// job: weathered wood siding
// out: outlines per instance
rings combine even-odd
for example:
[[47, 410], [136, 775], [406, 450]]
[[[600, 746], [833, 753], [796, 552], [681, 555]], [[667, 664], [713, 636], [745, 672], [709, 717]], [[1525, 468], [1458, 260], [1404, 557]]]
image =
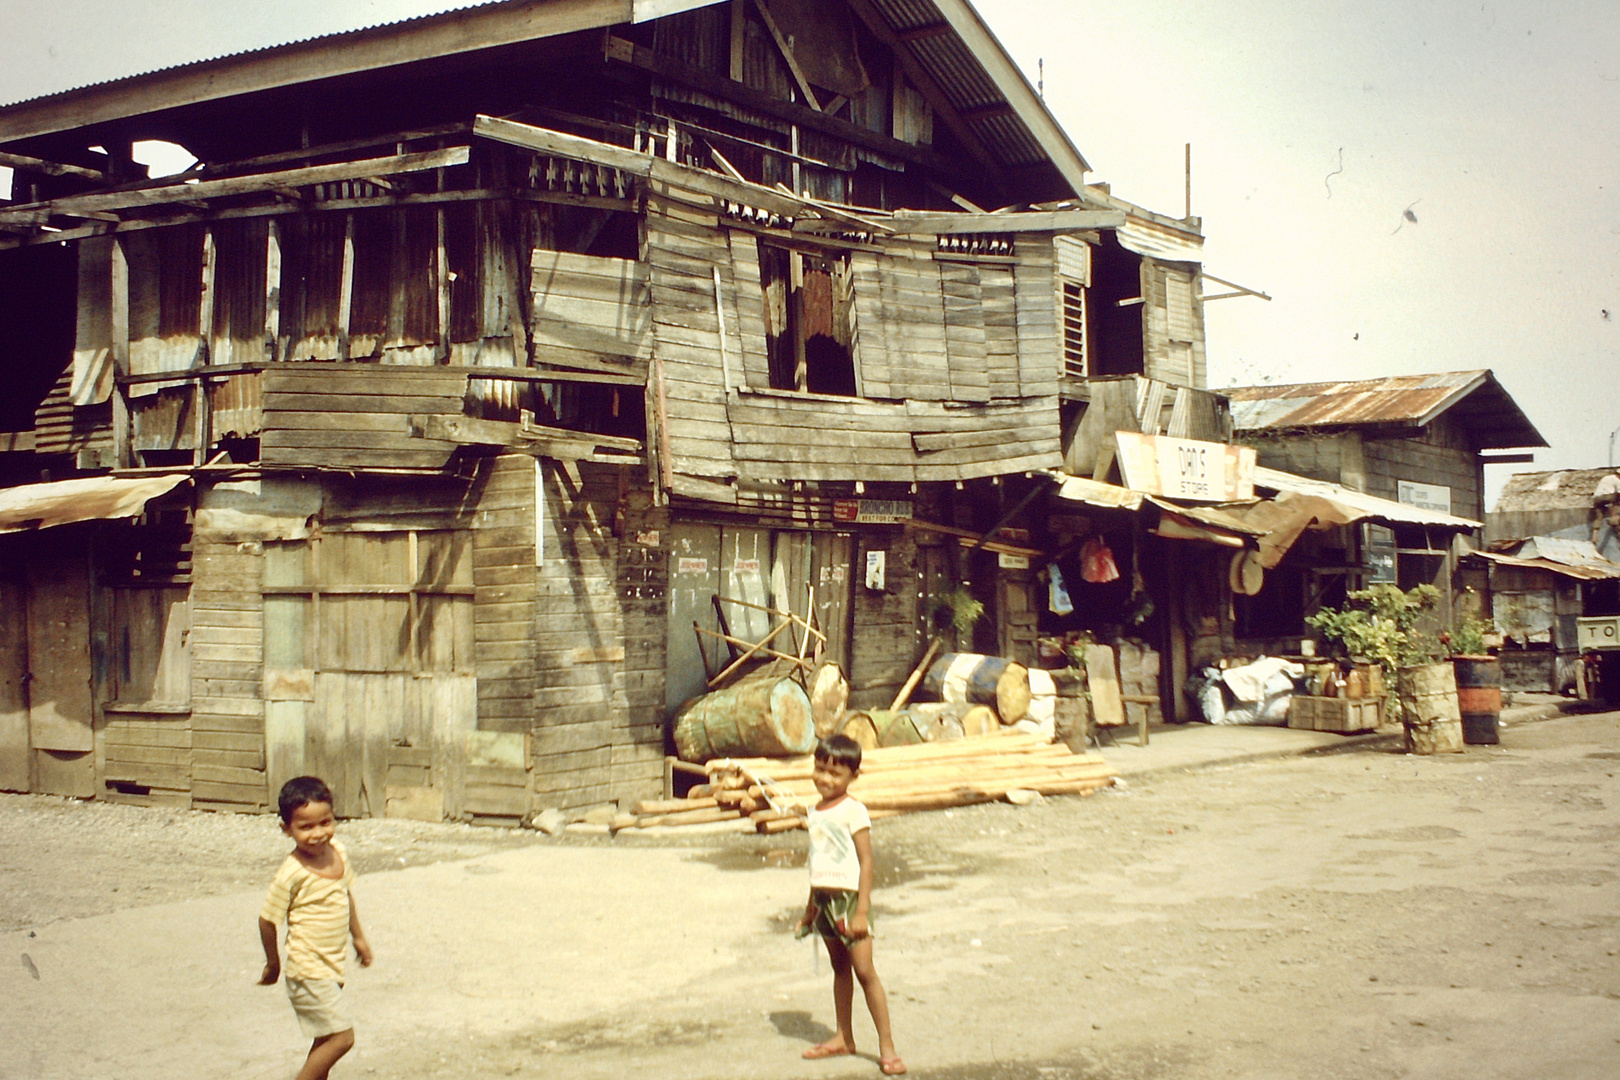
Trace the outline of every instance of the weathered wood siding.
[[[919, 550], [912, 532], [897, 529], [860, 533], [856, 538], [852, 571], [856, 577], [852, 601], [853, 635], [849, 674], [851, 708], [887, 707], [921, 654], [923, 637], [919, 616]], [[867, 553], [878, 549], [886, 553], [885, 589], [867, 589], [863, 583]]]
[[265, 465], [341, 468], [382, 468], [441, 469], [446, 465], [456, 448], [454, 443], [412, 436], [411, 415], [463, 416], [467, 377], [431, 368], [379, 365], [307, 363], [278, 365], [265, 373], [264, 424], [259, 457]]
[[208, 808], [252, 811], [268, 807], [275, 793], [268, 791], [265, 766], [261, 759], [265, 737], [265, 705], [262, 692], [264, 625], [260, 590], [264, 545], [257, 540], [236, 542], [201, 539], [194, 542], [191, 598], [192, 746], [192, 806]]
[[1172, 385], [1202, 387], [1207, 386], [1207, 365], [1202, 301], [1198, 297], [1199, 275], [1193, 270], [1144, 258], [1140, 270], [1143, 299], [1144, 372], [1146, 376]]

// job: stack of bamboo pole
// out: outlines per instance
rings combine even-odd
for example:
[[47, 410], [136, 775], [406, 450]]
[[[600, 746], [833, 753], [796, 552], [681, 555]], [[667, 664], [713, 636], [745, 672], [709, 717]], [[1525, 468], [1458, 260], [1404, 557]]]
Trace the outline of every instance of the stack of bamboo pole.
[[[1031, 790], [1045, 795], [1084, 794], [1112, 785], [1117, 774], [1098, 753], [1076, 753], [1063, 744], [1047, 743], [1038, 736], [1009, 730], [947, 742], [882, 748], [865, 752], [860, 773], [849, 789], [877, 817], [1001, 800], [1014, 790]], [[637, 803], [632, 813], [618, 815], [613, 831], [659, 825], [699, 825], [748, 820], [758, 832], [771, 833], [803, 827], [803, 813], [819, 799], [811, 778], [814, 760], [806, 756], [789, 759], [718, 759], [705, 764], [710, 783], [695, 787], [687, 798]]]

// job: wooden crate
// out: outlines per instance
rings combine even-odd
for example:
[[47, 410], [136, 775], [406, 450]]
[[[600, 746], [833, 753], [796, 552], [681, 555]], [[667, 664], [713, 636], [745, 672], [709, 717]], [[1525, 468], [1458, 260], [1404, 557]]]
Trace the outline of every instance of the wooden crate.
[[1375, 698], [1350, 699], [1294, 695], [1290, 701], [1288, 727], [1296, 729], [1348, 733], [1377, 729], [1380, 722], [1380, 700]]

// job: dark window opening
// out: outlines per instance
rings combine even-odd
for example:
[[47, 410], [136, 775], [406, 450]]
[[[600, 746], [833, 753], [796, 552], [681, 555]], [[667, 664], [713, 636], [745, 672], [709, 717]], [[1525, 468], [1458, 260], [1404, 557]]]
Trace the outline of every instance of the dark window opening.
[[0, 398], [0, 431], [33, 431], [35, 424], [35, 411], [72, 360], [76, 323], [77, 245], [42, 245], [7, 252], [0, 260], [0, 371], [9, 391]]
[[1145, 370], [1142, 316], [1141, 257], [1121, 246], [1112, 232], [1105, 230], [1092, 253], [1092, 279], [1089, 296], [1089, 326], [1088, 375], [1093, 376], [1140, 374]]
[[858, 392], [853, 359], [853, 280], [848, 257], [815, 255], [759, 243], [759, 255], [765, 314], [771, 388], [853, 396]]

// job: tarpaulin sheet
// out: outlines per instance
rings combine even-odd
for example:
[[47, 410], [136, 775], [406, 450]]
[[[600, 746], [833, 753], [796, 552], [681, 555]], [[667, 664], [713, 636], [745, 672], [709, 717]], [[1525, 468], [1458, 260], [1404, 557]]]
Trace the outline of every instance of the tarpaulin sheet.
[[0, 489], [0, 534], [52, 527], [77, 522], [138, 516], [148, 501], [166, 493], [187, 479], [187, 474], [174, 473], [155, 476], [130, 478], [102, 476], [65, 480]]

